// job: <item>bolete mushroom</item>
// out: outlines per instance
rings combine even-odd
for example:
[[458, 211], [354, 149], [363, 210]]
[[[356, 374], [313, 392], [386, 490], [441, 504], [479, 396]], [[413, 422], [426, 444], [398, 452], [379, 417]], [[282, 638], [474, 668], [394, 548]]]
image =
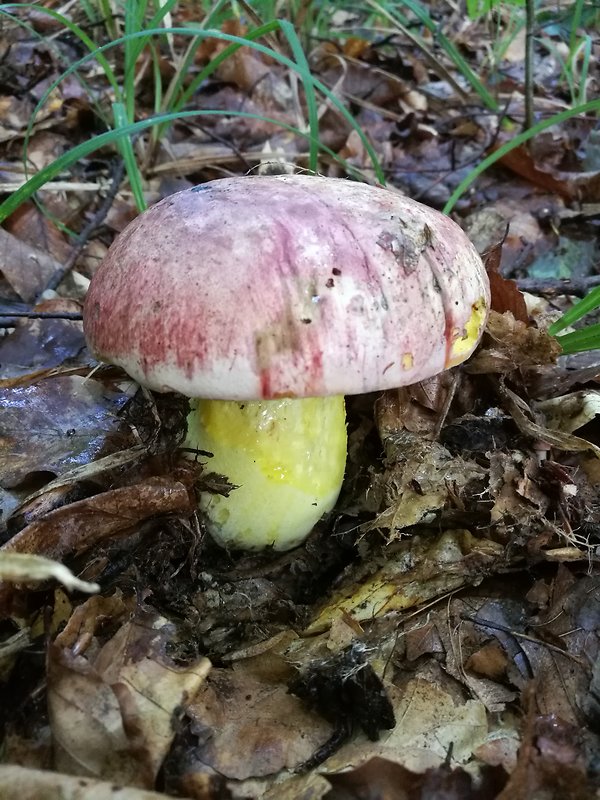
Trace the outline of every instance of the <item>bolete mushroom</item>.
[[489, 285], [480, 257], [458, 225], [440, 213], [388, 190], [341, 179], [293, 175], [218, 179], [165, 198], [133, 221], [116, 239], [91, 282], [84, 310], [85, 332], [90, 350], [100, 359], [120, 366], [139, 383], [158, 392], [177, 391], [191, 398], [186, 446], [214, 454], [209, 467], [237, 486], [227, 497], [207, 493], [200, 499], [212, 537], [227, 546], [254, 549], [270, 546], [282, 551], [300, 544], [321, 516], [335, 505], [344, 474], [346, 453], [344, 396], [406, 385], [428, 378], [466, 359], [476, 346], [487, 316]]

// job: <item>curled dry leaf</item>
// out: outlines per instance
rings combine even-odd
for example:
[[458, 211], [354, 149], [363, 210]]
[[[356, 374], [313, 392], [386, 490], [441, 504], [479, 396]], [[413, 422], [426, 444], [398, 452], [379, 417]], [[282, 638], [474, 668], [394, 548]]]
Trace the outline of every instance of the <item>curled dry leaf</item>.
[[[159, 769], [171, 745], [175, 732], [173, 721], [178, 708], [198, 691], [210, 669], [210, 662], [204, 658], [188, 666], [179, 666], [166, 654], [175, 637], [175, 627], [155, 612], [134, 608], [132, 620], [130, 604], [115, 596], [111, 598], [94, 598], [77, 608], [64, 630], [50, 647], [48, 661], [48, 705], [54, 748], [54, 765], [57, 770], [90, 777], [109, 777], [114, 782], [149, 788], [153, 787]], [[121, 623], [115, 635], [103, 644], [101, 638], [101, 625]]]
[[100, 588], [97, 584], [84, 581], [79, 579], [64, 565], [46, 558], [29, 554], [4, 552], [0, 561], [0, 581], [15, 583], [36, 583], [45, 581], [52, 578], [60, 582], [68, 589], [91, 593], [99, 592]]
[[498, 383], [498, 391], [506, 409], [510, 414], [520, 430], [535, 441], [541, 442], [561, 450], [569, 452], [584, 452], [590, 450], [600, 459], [600, 447], [583, 438], [544, 426], [535, 420], [534, 414], [524, 400], [506, 386]]
[[484, 262], [490, 280], [491, 300], [491, 308], [498, 313], [502, 314], [508, 311], [512, 313], [513, 317], [517, 320], [528, 324], [529, 316], [524, 296], [514, 280], [504, 278], [500, 272], [500, 265], [503, 241], [489, 249], [484, 256]]
[[[5, 553], [31, 553], [59, 560], [71, 553], [81, 553], [98, 543], [112, 537], [130, 535], [142, 521], [160, 514], [191, 512], [194, 506], [186, 488], [179, 482], [161, 478], [153, 478], [143, 483], [106, 492], [54, 510], [42, 518], [33, 522], [0, 548], [0, 557]], [[11, 585], [0, 585], [0, 610], [5, 610], [15, 590]]]
[[58, 558], [70, 553], [82, 553], [94, 545], [110, 537], [128, 535], [145, 519], [161, 514], [190, 512], [194, 506], [185, 486], [179, 482], [157, 477], [135, 485], [102, 493], [55, 510], [43, 518], [32, 523], [16, 535], [0, 549], [1, 552], [33, 553]]
[[547, 400], [535, 403], [534, 408], [545, 416], [547, 426], [552, 429], [570, 433], [585, 425], [600, 414], [600, 390], [583, 390]]
[[[55, 479], [46, 484], [40, 489], [29, 495], [10, 511], [10, 518], [12, 527], [22, 519], [24, 526], [38, 519], [73, 499], [70, 495], [72, 491], [73, 486], [79, 482], [98, 480], [101, 476], [111, 471], [129, 467], [136, 462], [142, 461], [149, 454], [145, 445], [138, 445], [126, 450], [116, 452], [62, 473]], [[5, 514], [9, 519], [9, 512]]]

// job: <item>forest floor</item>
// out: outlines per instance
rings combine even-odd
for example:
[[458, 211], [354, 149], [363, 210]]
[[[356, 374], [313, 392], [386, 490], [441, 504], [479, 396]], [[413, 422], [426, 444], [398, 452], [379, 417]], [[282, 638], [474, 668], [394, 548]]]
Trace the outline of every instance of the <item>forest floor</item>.
[[[2, 725], [0, 798], [152, 798], [326, 800], [585, 800], [600, 796], [600, 389], [600, 349], [566, 356], [547, 326], [600, 282], [600, 127], [589, 100], [600, 96], [598, 10], [583, 4], [537, 7], [532, 51], [528, 55], [524, 8], [505, 4], [472, 19], [452, 2], [402, 7], [369, 2], [357, 10], [297, 4], [290, 29], [274, 23], [254, 45], [225, 52], [230, 40], [206, 35], [191, 52], [182, 29], [203, 22], [198, 3], [130, 3], [178, 32], [130, 40], [85, 60], [87, 51], [127, 33], [120, 9], [102, 19], [103, 4], [27, 5], [1, 9], [0, 32], [0, 476], [0, 714]], [[492, 310], [479, 348], [465, 364], [423, 383], [380, 394], [348, 398], [348, 467], [339, 503], [299, 548], [285, 553], [231, 553], [211, 542], [195, 504], [196, 491], [222, 491], [218, 478], [179, 450], [187, 400], [140, 391], [120, 369], [95, 363], [85, 344], [80, 316], [87, 286], [113, 239], [144, 207], [182, 188], [233, 175], [316, 170], [323, 175], [378, 183], [452, 215], [484, 256], [492, 286]], [[241, 37], [267, 22], [254, 6], [220, 3], [205, 27]], [[539, 132], [477, 174], [472, 171], [523, 132], [530, 106]], [[120, 109], [135, 127], [132, 137], [102, 139]], [[145, 129], [144, 120], [173, 110], [195, 112]], [[329, 90], [311, 94], [309, 73]]]

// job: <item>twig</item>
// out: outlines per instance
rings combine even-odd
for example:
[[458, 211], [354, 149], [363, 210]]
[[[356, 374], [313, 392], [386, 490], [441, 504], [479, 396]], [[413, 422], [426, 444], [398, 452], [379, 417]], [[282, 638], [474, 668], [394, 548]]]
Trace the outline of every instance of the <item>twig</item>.
[[459, 616], [462, 620], [470, 622], [481, 627], [500, 631], [509, 635], [518, 640], [526, 641], [557, 653], [571, 660], [580, 665], [584, 663], [583, 659], [556, 645], [510, 628], [509, 626], [474, 615], [463, 613]]
[[101, 225], [111, 208], [122, 181], [125, 167], [123, 160], [119, 160], [113, 168], [111, 185], [104, 198], [92, 217], [82, 229], [75, 239], [74, 246], [64, 265], [53, 274], [40, 294], [41, 295], [48, 290], [55, 290], [65, 277], [72, 269], [93, 232]]
[[535, 294], [550, 295], [572, 295], [582, 297], [592, 288], [600, 284], [600, 275], [590, 275], [582, 278], [568, 279], [552, 279], [544, 280], [528, 278], [516, 280], [519, 289]]
[[526, 25], [525, 48], [525, 83], [524, 87], [525, 101], [525, 119], [524, 130], [528, 130], [534, 126], [534, 77], [533, 73], [534, 67], [534, 35], [535, 13], [535, 0], [526, 0]]
[[19, 318], [34, 319], [60, 319], [76, 321], [83, 321], [83, 314], [76, 312], [40, 312], [28, 311], [26, 312], [17, 312], [5, 314], [0, 317], [0, 328], [14, 327], [14, 320]]

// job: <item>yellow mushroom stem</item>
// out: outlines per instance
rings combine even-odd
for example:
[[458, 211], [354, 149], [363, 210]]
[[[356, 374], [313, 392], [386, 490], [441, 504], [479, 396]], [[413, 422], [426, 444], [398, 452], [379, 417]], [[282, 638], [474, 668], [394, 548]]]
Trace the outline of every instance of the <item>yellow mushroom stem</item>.
[[192, 400], [185, 446], [213, 453], [205, 468], [209, 471], [224, 475], [235, 487], [227, 497], [210, 493], [202, 493], [200, 505], [206, 516], [209, 531], [215, 540], [227, 547], [256, 550], [271, 546], [277, 550], [289, 550], [302, 542], [322, 515], [332, 509], [340, 492], [345, 470], [347, 438], [343, 395], [332, 397], [251, 401]]

